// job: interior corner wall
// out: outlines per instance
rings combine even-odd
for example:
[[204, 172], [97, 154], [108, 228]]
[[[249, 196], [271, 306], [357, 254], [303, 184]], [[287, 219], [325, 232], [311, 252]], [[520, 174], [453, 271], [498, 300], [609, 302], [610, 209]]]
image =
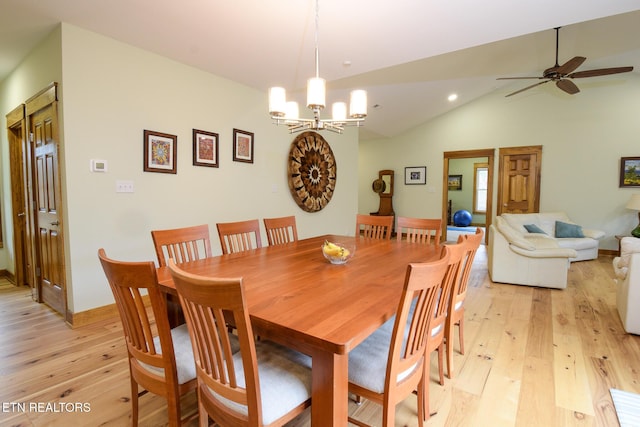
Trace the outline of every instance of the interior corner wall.
[[[61, 53], [61, 30], [58, 26], [26, 57], [10, 75], [0, 82], [0, 111], [3, 121], [7, 114], [53, 82], [60, 82], [62, 78]], [[4, 131], [0, 132], [0, 154], [2, 206], [1, 205], [3, 246], [0, 250], [0, 270], [6, 270], [15, 275], [14, 240], [12, 218], [11, 177], [10, 173], [8, 139], [6, 129], [6, 121], [4, 121]]]
[[620, 157], [640, 156], [638, 141], [640, 126], [637, 113], [640, 109], [640, 78], [635, 72], [621, 75], [580, 80], [580, 93], [572, 96], [564, 94], [553, 85], [543, 86], [509, 98], [503, 96], [516, 88], [516, 84], [473, 101], [393, 138], [360, 142], [360, 178], [359, 211], [376, 210], [377, 198], [371, 189], [371, 183], [380, 169], [392, 169], [401, 177], [406, 166], [427, 166], [427, 182], [426, 186], [404, 185], [402, 180], [397, 180], [393, 202], [396, 215], [440, 218], [442, 210], [443, 166], [443, 152], [450, 151], [496, 148], [496, 162], [494, 169], [494, 207], [497, 199], [498, 149], [502, 147], [539, 145], [543, 146], [540, 211], [565, 211], [571, 219], [584, 227], [603, 230], [607, 235], [600, 243], [600, 249], [617, 250], [616, 234], [626, 234], [637, 225], [637, 213], [624, 208], [631, 194], [640, 192], [637, 188], [619, 188]]
[[[64, 136], [60, 149], [65, 236], [66, 240], [65, 254], [69, 308], [74, 314], [114, 302], [97, 257], [97, 250], [103, 246], [110, 257], [125, 260], [156, 260], [150, 233], [152, 229], [174, 228], [204, 223], [209, 225], [213, 252], [221, 253], [215, 223], [295, 214], [300, 238], [329, 233], [353, 235], [356, 211], [358, 136], [356, 129], [347, 130], [343, 135], [323, 134], [333, 150], [337, 165], [337, 182], [332, 201], [321, 212], [309, 213], [301, 210], [290, 195], [287, 174], [289, 147], [295, 136], [272, 124], [267, 112], [267, 91], [256, 90], [63, 22], [58, 36], [60, 48], [48, 52], [57, 57], [63, 73], [55, 73], [12, 99], [21, 102], [54, 79], [60, 82], [60, 114]], [[177, 174], [143, 172], [143, 133], [144, 129], [177, 135]], [[219, 133], [219, 168], [192, 165], [192, 129]], [[254, 160], [252, 164], [232, 161], [232, 137], [234, 128], [254, 133]], [[5, 82], [2, 93], [11, 92], [21, 79], [32, 71], [30, 66], [17, 71], [9, 82]], [[134, 193], [116, 193], [116, 181], [133, 181]], [[106, 160], [107, 172], [90, 172], [90, 159]], [[5, 160], [3, 164], [3, 185], [5, 202], [10, 197]]]

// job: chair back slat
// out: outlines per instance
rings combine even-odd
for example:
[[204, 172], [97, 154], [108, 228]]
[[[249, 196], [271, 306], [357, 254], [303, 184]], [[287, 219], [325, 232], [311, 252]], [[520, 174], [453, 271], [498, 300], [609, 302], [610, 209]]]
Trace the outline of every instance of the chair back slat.
[[172, 229], [151, 231], [159, 266], [166, 266], [169, 259], [174, 259], [176, 263], [182, 263], [196, 260], [212, 256], [211, 250], [209, 228], [207, 224], [202, 225]]
[[398, 240], [402, 240], [403, 236], [408, 242], [431, 244], [440, 245], [442, 232], [442, 219], [430, 219], [403, 217], [398, 217], [396, 231]]
[[268, 242], [269, 246], [289, 243], [298, 240], [297, 230], [295, 216], [286, 216], [288, 217], [272, 218], [266, 218], [263, 220], [267, 235]]
[[373, 239], [390, 240], [392, 232], [394, 216], [387, 216], [367, 215], [357, 214], [356, 223], [356, 237], [360, 236], [366, 238]]
[[226, 223], [218, 223], [217, 228], [223, 254], [242, 252], [262, 247], [260, 228], [258, 219]]

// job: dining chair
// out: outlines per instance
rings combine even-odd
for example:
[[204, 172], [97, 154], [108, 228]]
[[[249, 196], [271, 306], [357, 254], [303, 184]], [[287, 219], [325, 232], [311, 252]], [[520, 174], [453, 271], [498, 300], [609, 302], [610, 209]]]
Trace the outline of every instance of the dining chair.
[[428, 219], [405, 217], [398, 216], [396, 230], [398, 242], [404, 238], [410, 242], [416, 242], [429, 244], [433, 243], [437, 248], [440, 245], [442, 232], [442, 219]]
[[[212, 256], [210, 240], [209, 227], [207, 224], [193, 226], [173, 229], [156, 230], [152, 230], [151, 234], [159, 266], [162, 267], [166, 266], [169, 259], [173, 258], [178, 263], [187, 262]], [[176, 326], [184, 323], [184, 318], [177, 295], [169, 294], [165, 294], [167, 305], [167, 312], [171, 326]]]
[[287, 217], [271, 218], [264, 218], [263, 220], [265, 227], [269, 246], [288, 243], [298, 240], [297, 229], [295, 216], [285, 216]]
[[[364, 397], [382, 405], [382, 426], [387, 427], [395, 426], [395, 405], [417, 390], [418, 398], [418, 425], [422, 427], [428, 412], [425, 406], [425, 365], [430, 362], [426, 357], [427, 342], [436, 302], [449, 262], [448, 248], [444, 248], [440, 259], [432, 262], [422, 263], [410, 263], [407, 268], [402, 294], [396, 314], [393, 320], [386, 323], [356, 347], [349, 354], [348, 376], [349, 380], [349, 391], [355, 395]], [[350, 417], [349, 422], [361, 426], [368, 426], [361, 421]]]
[[425, 371], [424, 392], [425, 420], [429, 418], [429, 406], [430, 358], [432, 353], [437, 350], [438, 358], [438, 376], [440, 386], [444, 385], [444, 361], [446, 324], [452, 290], [456, 282], [460, 278], [462, 267], [462, 260], [467, 252], [468, 244], [465, 240], [454, 244], [447, 244], [442, 247], [442, 251], [446, 251], [449, 255], [447, 268], [440, 291], [437, 295], [427, 338]]
[[366, 238], [386, 240], [390, 240], [392, 232], [394, 217], [392, 216], [385, 216], [369, 215], [357, 214], [356, 223], [356, 237], [360, 236]]
[[[201, 427], [208, 426], [209, 416], [223, 426], [282, 426], [311, 405], [311, 375], [309, 358], [286, 348], [265, 340], [255, 342], [250, 319], [247, 309], [242, 278], [216, 278], [191, 274], [183, 270], [170, 260], [169, 268], [183, 306], [194, 350], [198, 385], [198, 407]], [[230, 348], [223, 310], [232, 313], [237, 329], [240, 351], [232, 355]], [[296, 358], [305, 364], [296, 363]]]
[[262, 248], [259, 220], [255, 219], [245, 221], [222, 223], [216, 224], [222, 249], [223, 254], [242, 252], [256, 248]]
[[[167, 402], [169, 426], [178, 426], [183, 422], [191, 421], [197, 413], [182, 421], [180, 397], [197, 388], [196, 374], [193, 351], [186, 324], [170, 330], [165, 302], [157, 283], [156, 268], [153, 261], [143, 262], [128, 262], [118, 261], [108, 258], [102, 247], [97, 253], [113, 294], [122, 324], [127, 348], [130, 376], [132, 411], [132, 425], [137, 427], [139, 415], [139, 397], [148, 391], [165, 398]], [[145, 304], [147, 297], [150, 302], [150, 308]]]
[[482, 228], [477, 228], [475, 234], [463, 234], [459, 236], [458, 242], [467, 241], [467, 250], [462, 261], [462, 267], [459, 280], [455, 283], [450, 296], [449, 310], [445, 327], [445, 335], [447, 359], [447, 373], [449, 378], [453, 378], [453, 355], [454, 327], [458, 324], [458, 336], [460, 348], [460, 353], [464, 355], [464, 303], [466, 296], [470, 274], [476, 253], [483, 239], [484, 234]]
[[156, 230], [151, 231], [151, 234], [158, 261], [160, 267], [166, 266], [168, 259], [174, 259], [176, 263], [180, 263], [187, 262], [212, 256], [210, 240], [209, 227], [207, 224], [174, 229]]

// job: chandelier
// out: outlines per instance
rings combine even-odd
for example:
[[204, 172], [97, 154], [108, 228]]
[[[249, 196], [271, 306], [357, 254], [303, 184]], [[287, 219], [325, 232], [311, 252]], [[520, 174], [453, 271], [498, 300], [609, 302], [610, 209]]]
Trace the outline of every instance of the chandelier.
[[319, 77], [318, 21], [318, 0], [316, 0], [315, 29], [315, 77], [310, 78], [307, 83], [307, 106], [313, 113], [313, 118], [299, 118], [298, 102], [286, 101], [286, 90], [282, 87], [273, 87], [269, 89], [269, 114], [276, 125], [282, 124], [287, 126], [290, 133], [306, 130], [322, 130], [326, 129], [341, 134], [346, 126], [361, 126], [367, 114], [367, 94], [365, 90], [353, 90], [350, 95], [349, 116], [347, 118], [347, 107], [345, 102], [335, 102], [332, 106], [332, 119], [320, 119], [320, 113], [325, 107], [325, 95], [326, 89], [325, 80]]

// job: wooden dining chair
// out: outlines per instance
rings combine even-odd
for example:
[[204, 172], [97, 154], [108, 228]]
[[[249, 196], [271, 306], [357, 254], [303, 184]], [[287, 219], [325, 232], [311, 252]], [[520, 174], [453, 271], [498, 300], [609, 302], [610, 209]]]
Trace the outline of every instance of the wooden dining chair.
[[460, 353], [464, 355], [464, 301], [466, 296], [470, 274], [476, 253], [483, 239], [484, 234], [482, 228], [477, 228], [475, 234], [463, 234], [459, 236], [458, 242], [466, 241], [467, 245], [466, 252], [462, 261], [462, 267], [459, 280], [456, 281], [452, 290], [450, 298], [449, 309], [445, 326], [445, 335], [447, 359], [447, 376], [453, 379], [453, 353], [454, 331], [455, 325], [458, 325], [458, 336], [460, 348]]
[[295, 216], [285, 216], [287, 217], [271, 218], [264, 218], [263, 220], [265, 227], [269, 246], [288, 243], [298, 240], [296, 221]]
[[[210, 240], [209, 227], [207, 224], [193, 226], [173, 229], [156, 230], [152, 230], [151, 234], [159, 266], [163, 267], [167, 265], [169, 259], [173, 259], [178, 263], [188, 262], [212, 256]], [[176, 326], [184, 323], [184, 319], [181, 307], [177, 296], [172, 294], [165, 294], [167, 305], [167, 312], [171, 326]]]
[[[167, 400], [169, 426], [178, 426], [183, 422], [191, 421], [197, 413], [182, 421], [180, 397], [196, 388], [196, 374], [193, 351], [186, 325], [171, 329], [166, 314], [165, 300], [159, 290], [154, 262], [123, 262], [108, 258], [103, 248], [98, 250], [98, 255], [116, 302], [123, 328], [127, 348], [130, 376], [132, 411], [132, 425], [137, 427], [139, 415], [139, 397], [148, 391], [163, 397]], [[150, 309], [146, 304], [147, 297], [150, 302]]]
[[[245, 298], [242, 278], [215, 278], [195, 275], [184, 271], [170, 261], [169, 267], [184, 309], [194, 349], [198, 386], [198, 405], [201, 427], [208, 426], [209, 416], [222, 426], [281, 426], [305, 410], [311, 403], [311, 375], [309, 358], [265, 340], [255, 342]], [[232, 355], [230, 348], [223, 311], [232, 313], [237, 329], [240, 351]], [[302, 360], [305, 364], [296, 363], [295, 359]]]
[[425, 401], [425, 421], [429, 416], [429, 406], [430, 358], [432, 353], [437, 350], [438, 360], [438, 376], [440, 385], [444, 385], [444, 369], [445, 335], [446, 324], [452, 290], [462, 271], [462, 262], [464, 257], [467, 252], [468, 245], [465, 240], [456, 244], [450, 244], [443, 246], [443, 254], [445, 250], [449, 255], [447, 269], [441, 287], [440, 291], [436, 299], [435, 307], [432, 313], [432, 317], [429, 332], [427, 337], [426, 354], [427, 363], [425, 365], [424, 397]]
[[428, 219], [405, 217], [398, 216], [396, 230], [398, 242], [404, 238], [404, 239], [410, 242], [416, 242], [428, 244], [434, 244], [436, 247], [440, 245], [442, 232], [442, 219]]
[[156, 230], [151, 231], [152, 238], [158, 261], [160, 267], [166, 266], [168, 259], [174, 259], [176, 263], [180, 263], [192, 261], [212, 256], [210, 240], [209, 227], [207, 224], [174, 229]]
[[388, 240], [390, 240], [392, 232], [394, 217], [392, 216], [385, 216], [369, 215], [357, 214], [356, 223], [356, 237], [360, 236], [366, 238]]
[[218, 232], [223, 254], [227, 254], [241, 252], [262, 247], [259, 221], [255, 219], [245, 221], [222, 223], [216, 224]]
[[[408, 265], [402, 294], [394, 320], [385, 324], [352, 350], [349, 354], [349, 364], [348, 371], [350, 392], [376, 402], [382, 405], [382, 427], [391, 427], [395, 425], [395, 405], [417, 390], [418, 396], [418, 422], [420, 427], [424, 426], [424, 420], [428, 413], [424, 403], [425, 379], [425, 365], [429, 363], [426, 354], [427, 342], [436, 302], [449, 263], [449, 255], [446, 247], [440, 260], [426, 263], [412, 263]], [[362, 422], [350, 417], [349, 422], [361, 426], [367, 426]]]

